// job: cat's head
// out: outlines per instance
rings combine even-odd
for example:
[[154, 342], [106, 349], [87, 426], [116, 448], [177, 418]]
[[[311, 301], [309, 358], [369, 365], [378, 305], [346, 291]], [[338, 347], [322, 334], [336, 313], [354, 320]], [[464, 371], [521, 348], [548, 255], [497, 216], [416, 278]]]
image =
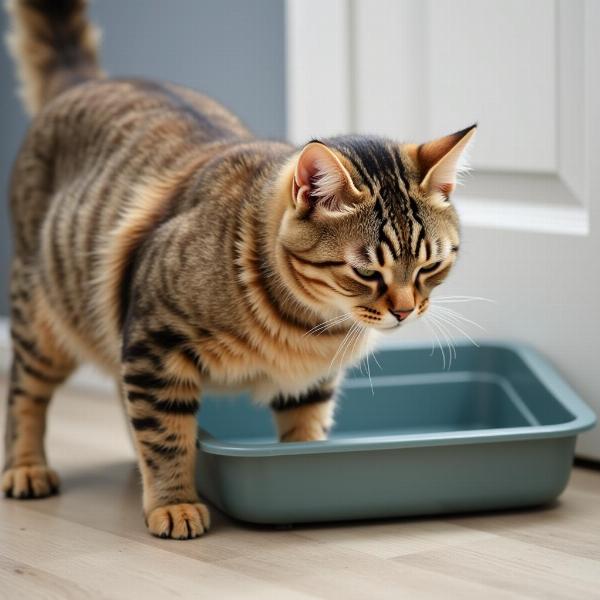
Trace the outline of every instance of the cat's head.
[[294, 291], [301, 301], [324, 315], [350, 313], [356, 321], [380, 329], [393, 329], [425, 312], [428, 306], [430, 292], [445, 279], [456, 260], [459, 249], [459, 221], [449, 197], [455, 188], [458, 173], [463, 166], [464, 153], [476, 131], [472, 127], [422, 145], [401, 144], [382, 138], [359, 136], [347, 136], [312, 142], [306, 145], [295, 159], [288, 205], [279, 234], [280, 251], [294, 281]]

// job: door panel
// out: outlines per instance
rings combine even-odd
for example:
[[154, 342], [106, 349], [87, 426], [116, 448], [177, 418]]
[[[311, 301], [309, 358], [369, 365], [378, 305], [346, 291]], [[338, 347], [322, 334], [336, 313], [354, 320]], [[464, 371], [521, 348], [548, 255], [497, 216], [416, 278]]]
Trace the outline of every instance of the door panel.
[[429, 90], [430, 134], [445, 130], [448, 126], [458, 130], [477, 118], [486, 133], [480, 137], [472, 162], [473, 168], [499, 171], [524, 172], [555, 172], [557, 164], [557, 110], [556, 31], [556, 6], [547, 0], [510, 0], [474, 2], [470, 0], [459, 0], [450, 2], [431, 1], [423, 5], [427, 11], [427, 39]]

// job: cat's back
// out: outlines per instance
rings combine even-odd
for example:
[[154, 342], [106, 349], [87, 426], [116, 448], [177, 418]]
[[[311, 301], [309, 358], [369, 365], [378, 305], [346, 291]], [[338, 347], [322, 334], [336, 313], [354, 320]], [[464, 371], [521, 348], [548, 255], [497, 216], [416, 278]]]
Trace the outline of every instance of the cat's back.
[[48, 103], [32, 123], [32, 128], [68, 125], [74, 129], [56, 130], [63, 135], [84, 134], [86, 127], [112, 129], [125, 121], [136, 122], [160, 113], [174, 122], [185, 122], [190, 132], [195, 132], [196, 137], [209, 141], [220, 137], [249, 136], [250, 132], [233, 113], [211, 98], [199, 92], [178, 84], [140, 79], [94, 79], [68, 89]]
[[55, 168], [55, 181], [60, 182], [63, 172], [68, 175], [70, 165], [64, 162], [67, 157], [82, 167], [88, 161], [107, 160], [128, 146], [138, 156], [148, 154], [165, 156], [180, 143], [197, 151], [204, 145], [221, 141], [252, 138], [251, 134], [235, 115], [214, 100], [196, 91], [174, 84], [135, 79], [119, 80], [101, 79], [87, 82], [70, 88], [52, 100], [33, 120], [21, 154], [37, 149], [38, 157], [46, 159], [48, 167]]
[[237, 117], [217, 102], [202, 94], [179, 85], [134, 79], [122, 80], [99, 79], [71, 87], [48, 103], [34, 118], [18, 156], [13, 171], [11, 195], [11, 207], [18, 238], [33, 251], [47, 213], [51, 210], [67, 213], [85, 213], [94, 203], [98, 212], [112, 204], [115, 213], [126, 204], [131, 190], [150, 181], [159, 182], [164, 173], [166, 185], [170, 174], [186, 168], [190, 161], [199, 164], [210, 159], [222, 146], [249, 139], [253, 136]]

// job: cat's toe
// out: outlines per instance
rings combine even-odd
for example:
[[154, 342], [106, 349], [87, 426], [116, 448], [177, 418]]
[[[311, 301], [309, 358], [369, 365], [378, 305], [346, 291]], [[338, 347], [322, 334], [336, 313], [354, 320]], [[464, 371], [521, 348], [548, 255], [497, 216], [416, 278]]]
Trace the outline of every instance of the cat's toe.
[[58, 492], [60, 481], [57, 473], [52, 469], [44, 465], [35, 465], [31, 466], [22, 466], [7, 469], [3, 474], [2, 479], [2, 490], [6, 496], [18, 499], [24, 499], [43, 498], [49, 496]]
[[149, 513], [147, 520], [150, 533], [158, 537], [183, 540], [188, 539], [193, 539], [202, 535], [210, 528], [210, 517], [208, 509], [204, 504], [198, 503], [183, 503], [179, 504], [169, 505], [156, 508]]

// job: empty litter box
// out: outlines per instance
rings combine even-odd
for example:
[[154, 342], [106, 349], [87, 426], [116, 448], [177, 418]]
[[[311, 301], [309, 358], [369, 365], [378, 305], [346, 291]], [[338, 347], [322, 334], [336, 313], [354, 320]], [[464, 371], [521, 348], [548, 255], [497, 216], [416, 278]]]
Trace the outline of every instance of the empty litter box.
[[595, 415], [538, 352], [514, 343], [483, 343], [480, 348], [457, 345], [457, 356], [450, 371], [442, 370], [439, 355], [432, 357], [429, 348], [415, 346], [382, 351], [377, 355], [381, 370], [371, 361], [372, 388], [366, 373], [352, 371], [346, 379], [336, 415], [336, 425], [328, 442], [277, 443], [269, 409], [254, 406], [247, 397], [205, 399], [201, 412], [197, 474], [199, 492], [230, 516], [249, 522], [278, 524], [432, 514], [538, 505], [554, 500], [566, 486], [570, 473], [577, 434], [594, 426]]

